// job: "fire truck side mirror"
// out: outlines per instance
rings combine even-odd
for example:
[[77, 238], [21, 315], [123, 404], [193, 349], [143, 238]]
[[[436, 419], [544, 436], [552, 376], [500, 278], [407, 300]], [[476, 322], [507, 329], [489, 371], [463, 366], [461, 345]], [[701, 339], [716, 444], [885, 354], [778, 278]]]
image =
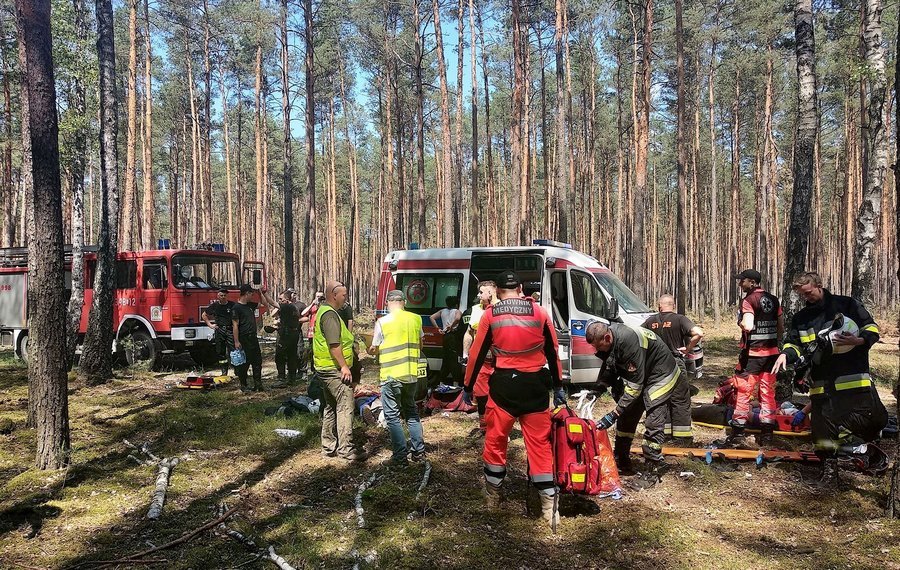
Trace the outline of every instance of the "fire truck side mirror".
[[262, 269], [254, 269], [252, 272], [252, 282], [251, 284], [254, 289], [262, 289]]

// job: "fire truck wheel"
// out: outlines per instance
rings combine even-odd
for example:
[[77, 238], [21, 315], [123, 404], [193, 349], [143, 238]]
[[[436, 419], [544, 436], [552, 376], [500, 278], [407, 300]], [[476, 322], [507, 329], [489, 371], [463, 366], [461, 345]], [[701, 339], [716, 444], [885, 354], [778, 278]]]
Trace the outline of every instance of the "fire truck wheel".
[[131, 366], [137, 363], [147, 362], [152, 370], [158, 359], [160, 349], [156, 340], [152, 339], [149, 333], [143, 330], [136, 330], [125, 336], [124, 349], [127, 364]]
[[27, 363], [28, 361], [28, 336], [27, 334], [20, 337], [19, 344], [19, 353], [23, 361]]

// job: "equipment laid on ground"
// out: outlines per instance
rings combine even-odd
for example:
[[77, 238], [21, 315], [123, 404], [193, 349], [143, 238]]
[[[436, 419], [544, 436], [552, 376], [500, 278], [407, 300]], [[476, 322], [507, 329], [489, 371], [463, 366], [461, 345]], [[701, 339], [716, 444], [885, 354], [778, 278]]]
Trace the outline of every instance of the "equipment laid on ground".
[[[710, 465], [714, 459], [743, 460], [753, 460], [759, 465], [768, 462], [789, 461], [815, 463], [820, 463], [820, 458], [814, 452], [804, 451], [794, 451], [770, 449], [760, 450], [716, 448], [693, 448], [663, 447], [662, 452], [664, 456], [683, 457], [703, 460]], [[631, 454], [642, 454], [642, 449], [638, 447], [631, 447]]]
[[621, 485], [612, 450], [606, 430], [599, 430], [593, 420], [581, 418], [567, 405], [554, 409], [551, 418], [551, 443], [554, 455], [555, 481], [562, 491], [578, 494], [609, 496], [618, 497], [621, 492]]
[[455, 412], [472, 413], [477, 411], [477, 407], [473, 404], [466, 404], [463, 397], [463, 391], [462, 387], [441, 384], [430, 391], [424, 406], [427, 413], [442, 412]]

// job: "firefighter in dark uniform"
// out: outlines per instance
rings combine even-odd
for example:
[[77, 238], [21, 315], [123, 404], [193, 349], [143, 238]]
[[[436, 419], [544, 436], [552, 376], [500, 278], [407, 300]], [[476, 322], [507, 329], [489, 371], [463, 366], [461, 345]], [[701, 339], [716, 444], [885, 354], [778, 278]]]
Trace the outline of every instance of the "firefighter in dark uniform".
[[618, 422], [615, 445], [615, 456], [617, 464], [624, 473], [631, 470], [629, 452], [640, 417], [646, 411], [643, 451], [646, 469], [630, 483], [632, 487], [639, 490], [651, 487], [660, 480], [664, 459], [662, 452], [665, 424], [671, 413], [672, 399], [686, 398], [689, 406], [690, 399], [688, 382], [666, 344], [652, 331], [619, 323], [592, 321], [586, 329], [586, 341], [598, 350], [596, 356], [607, 361], [604, 368], [624, 379], [624, 393], [619, 399], [615, 409], [599, 420], [597, 425], [602, 429], [607, 429]]
[[[666, 294], [658, 299], [658, 313], [645, 320], [642, 327], [652, 331], [666, 344], [685, 378], [689, 379], [686, 360], [703, 339], [704, 331], [686, 316], [675, 312], [675, 300], [672, 295]], [[675, 445], [685, 447], [693, 447], [693, 437], [691, 417], [690, 390], [689, 380], [684, 384], [688, 389], [674, 392], [670, 401], [671, 416], [665, 427], [665, 436]]]
[[[212, 328], [214, 332], [215, 345], [216, 353], [222, 368], [222, 376], [227, 375], [229, 367], [229, 353], [233, 349], [232, 320], [232, 311], [235, 303], [227, 299], [228, 290], [223, 288], [217, 292], [217, 300], [212, 302], [208, 307], [203, 310], [201, 317], [208, 327]], [[213, 318], [212, 323], [209, 317]]]
[[[887, 423], [888, 414], [876, 390], [869, 368], [869, 351], [879, 338], [878, 326], [862, 304], [851, 297], [835, 295], [823, 287], [821, 278], [816, 273], [804, 273], [794, 280], [793, 287], [806, 302], [806, 306], [794, 316], [781, 353], [771, 372], [776, 373], [797, 362], [815, 344], [816, 348], [811, 357], [810, 373], [811, 385], [809, 390], [812, 406], [810, 421], [817, 454], [823, 459], [823, 472], [820, 481], [825, 487], [839, 485], [839, 458], [851, 460], [859, 469], [875, 474], [887, 468], [887, 457], [873, 443]], [[830, 334], [830, 342], [818, 342], [818, 332], [828, 329], [838, 313], [844, 315], [844, 330]]]
[[485, 414], [486, 430], [483, 454], [485, 483], [484, 488], [487, 505], [494, 509], [501, 501], [500, 488], [506, 474], [508, 437], [516, 420], [520, 423], [528, 460], [529, 477], [540, 495], [544, 520], [554, 527], [558, 519], [551, 442], [551, 423], [549, 390], [556, 389], [554, 400], [558, 403], [565, 400], [562, 390], [562, 372], [557, 350], [556, 333], [545, 312], [531, 299], [523, 296], [520, 280], [515, 272], [501, 273], [496, 282], [500, 301], [489, 306], [481, 317], [465, 372], [465, 389], [469, 399], [475, 386], [478, 374], [489, 351], [495, 356], [494, 369], [488, 383], [488, 397]]
[[784, 332], [782, 308], [779, 299], [759, 286], [763, 277], [755, 269], [747, 269], [734, 277], [745, 296], [740, 305], [738, 324], [741, 330], [741, 340], [739, 358], [732, 381], [736, 395], [735, 407], [731, 423], [732, 432], [725, 442], [726, 446], [741, 447], [747, 445], [744, 430], [751, 414], [750, 400], [757, 392], [760, 405], [759, 420], [762, 428], [757, 442], [762, 445], [770, 445], [773, 432], [776, 424], [775, 417], [777, 406], [775, 395], [777, 377], [771, 371], [779, 352], [779, 348]]

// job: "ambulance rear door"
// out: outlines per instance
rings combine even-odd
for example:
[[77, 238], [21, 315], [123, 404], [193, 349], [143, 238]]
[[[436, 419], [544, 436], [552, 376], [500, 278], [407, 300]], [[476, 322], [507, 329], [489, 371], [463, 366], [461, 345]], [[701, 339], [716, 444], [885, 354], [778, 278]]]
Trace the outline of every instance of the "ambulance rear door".
[[570, 374], [572, 384], [589, 384], [597, 382], [602, 360], [595, 356], [595, 349], [584, 339], [588, 321], [607, 318], [609, 311], [609, 301], [592, 274], [585, 270], [569, 266], [566, 270], [568, 321], [570, 340]]

